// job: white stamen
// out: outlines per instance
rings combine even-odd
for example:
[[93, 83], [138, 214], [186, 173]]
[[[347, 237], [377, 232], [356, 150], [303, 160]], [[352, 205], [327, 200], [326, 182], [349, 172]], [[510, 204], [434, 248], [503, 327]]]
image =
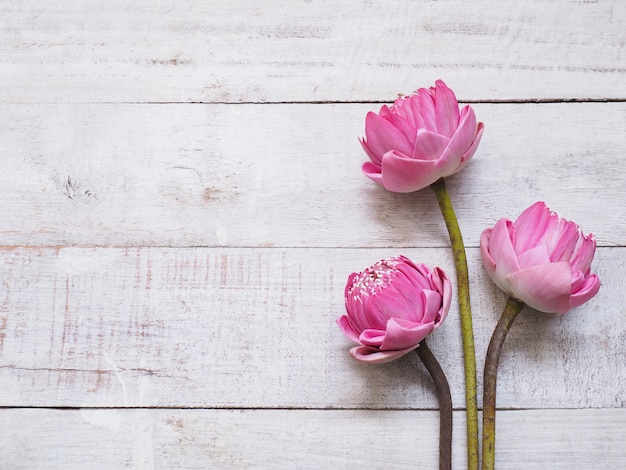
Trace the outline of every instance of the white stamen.
[[362, 301], [364, 297], [373, 296], [385, 289], [392, 283], [396, 273], [398, 272], [396, 268], [400, 261], [395, 257], [391, 257], [380, 261], [371, 266], [360, 273], [355, 277], [353, 282], [348, 291], [348, 294], [353, 296], [354, 301]]

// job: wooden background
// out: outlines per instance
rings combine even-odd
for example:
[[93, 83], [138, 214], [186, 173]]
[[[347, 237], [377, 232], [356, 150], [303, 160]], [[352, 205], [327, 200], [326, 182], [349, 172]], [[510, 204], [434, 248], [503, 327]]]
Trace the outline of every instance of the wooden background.
[[[480, 382], [486, 344], [506, 299], [483, 272], [477, 247], [482, 230], [540, 200], [596, 235], [599, 246], [593, 268], [603, 280], [599, 295], [562, 318], [525, 309], [506, 342], [499, 373], [497, 461], [499, 469], [622, 469], [626, 461], [626, 144], [626, 3], [622, 0], [570, 1], [287, 1], [0, 1], [0, 468], [5, 469], [354, 469], [437, 468], [438, 406], [425, 370], [413, 355], [385, 366], [365, 366], [348, 357], [349, 343], [334, 323], [343, 312], [343, 289], [348, 274], [389, 255], [402, 254], [454, 273], [448, 239], [432, 191], [392, 195], [365, 178], [358, 167], [366, 158], [357, 140], [363, 133], [365, 113], [442, 77], [462, 101], [471, 103], [487, 130], [471, 165], [447, 181], [468, 248]], [[446, 323], [429, 341], [449, 376], [455, 409], [454, 468], [465, 467], [464, 396], [458, 311], [455, 304]]]

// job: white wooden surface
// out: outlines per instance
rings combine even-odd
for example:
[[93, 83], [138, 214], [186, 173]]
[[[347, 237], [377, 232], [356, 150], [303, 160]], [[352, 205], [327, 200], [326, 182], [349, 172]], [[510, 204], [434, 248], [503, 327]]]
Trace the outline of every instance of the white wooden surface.
[[[447, 183], [468, 245], [479, 368], [505, 298], [482, 272], [477, 246], [480, 232], [503, 216], [513, 217], [537, 199], [596, 234], [600, 246], [593, 266], [603, 280], [599, 296], [562, 318], [525, 310], [511, 331], [502, 357], [498, 387], [498, 469], [622, 469], [625, 463], [626, 405], [626, 175], [626, 4], [620, 0], [590, 2], [440, 1], [319, 1], [57, 2], [1, 0], [0, 5], [0, 415], [0, 469], [160, 468], [436, 468], [437, 405], [425, 371], [414, 357], [375, 367], [358, 364], [347, 355], [350, 345], [333, 322], [343, 311], [343, 287], [348, 274], [386, 256], [400, 253], [453, 272], [447, 234], [430, 191], [406, 195], [389, 194], [359, 174], [364, 155], [358, 143], [366, 113], [395, 96], [443, 77], [463, 101], [471, 101], [487, 130], [473, 162]], [[455, 411], [454, 468], [465, 467], [464, 406], [459, 325], [455, 305], [446, 324], [429, 340], [450, 379]]]

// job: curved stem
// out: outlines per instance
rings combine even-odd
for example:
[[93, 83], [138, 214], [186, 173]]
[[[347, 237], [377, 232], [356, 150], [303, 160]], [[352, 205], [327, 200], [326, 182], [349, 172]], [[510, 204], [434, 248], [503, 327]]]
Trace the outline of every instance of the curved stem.
[[482, 465], [482, 470], [493, 470], [495, 463], [495, 426], [496, 404], [496, 388], [497, 370], [500, 356], [504, 341], [515, 319], [525, 304], [513, 297], [509, 297], [501, 317], [495, 328], [487, 350], [484, 372], [483, 401], [483, 410]]
[[451, 462], [453, 419], [451, 394], [448, 382], [444, 373], [438, 361], [423, 339], [416, 351], [429, 373], [435, 384], [438, 396], [440, 416], [439, 451], [439, 470], [452, 470]]
[[469, 290], [469, 279], [466, 256], [461, 232], [443, 178], [430, 185], [434, 191], [448, 231], [452, 247], [454, 261], [457, 278], [459, 308], [464, 358], [466, 411], [467, 415], [467, 438], [468, 470], [478, 470], [479, 460], [478, 421], [476, 375], [476, 363]]

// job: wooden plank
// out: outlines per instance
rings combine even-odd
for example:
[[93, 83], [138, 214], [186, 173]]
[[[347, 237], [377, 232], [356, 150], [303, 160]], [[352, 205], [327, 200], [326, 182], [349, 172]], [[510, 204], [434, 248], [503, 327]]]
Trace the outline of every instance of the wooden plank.
[[[276, 246], [359, 247], [447, 246], [449, 242], [433, 194], [428, 190], [413, 194], [391, 194], [361, 175], [360, 166], [366, 157], [357, 140], [363, 132], [365, 114], [378, 106], [366, 105], [95, 105], [4, 105], [0, 114], [0, 213], [0, 245]], [[562, 104], [476, 104], [477, 116], [487, 124], [484, 138], [472, 162], [448, 184], [468, 246], [477, 246], [481, 231], [503, 216], [514, 218], [534, 201], [544, 200], [563, 216], [577, 221], [587, 231], [594, 231], [601, 245], [623, 245], [626, 228], [626, 176], [624, 172], [623, 131], [626, 127], [626, 103]]]
[[0, 103], [94, 102], [187, 102], [384, 101], [444, 77], [465, 100], [556, 99], [625, 99], [624, 65], [626, 14], [623, 0], [608, 0], [600, 2], [486, 0], [474, 1], [470, 9], [463, 0], [440, 2], [416, 1], [389, 8], [387, 3], [357, 0], [304, 2], [274, 1], [271, 9], [253, 0], [203, 2], [199, 0], [157, 4], [148, 0], [96, 2], [4, 0], [0, 24]]
[[[453, 272], [445, 231], [431, 193], [393, 195], [370, 183], [358, 170], [365, 157], [359, 146], [365, 113], [396, 96], [443, 77], [465, 101], [483, 101], [474, 106], [487, 131], [473, 163], [448, 183], [468, 244], [480, 378], [486, 345], [505, 298], [481, 270], [477, 243], [481, 231], [502, 216], [513, 217], [538, 198], [596, 235], [601, 245], [593, 266], [604, 283], [598, 296], [564, 318], [524, 311], [512, 329], [502, 356], [498, 391], [498, 469], [622, 468], [626, 458], [622, 435], [626, 425], [626, 286], [626, 201], [624, 168], [626, 5], [622, 0], [531, 2], [476, 0], [469, 9], [461, 0], [397, 2], [348, 1], [274, 1], [271, 7], [251, 0], [156, 2], [3, 0], [0, 6], [0, 422], [0, 467], [13, 469], [156, 468], [436, 468], [437, 404], [425, 370], [413, 355], [385, 366], [365, 366], [348, 357], [349, 344], [333, 322], [343, 311], [343, 286], [348, 273], [397, 252]], [[429, 341], [450, 379], [455, 409], [454, 468], [465, 467], [464, 393], [457, 305], [444, 326]], [[610, 103], [531, 104], [546, 101], [615, 101]]]
[[[162, 468], [193, 469], [203, 468], [348, 469], [354, 468], [385, 469], [437, 468], [438, 417], [435, 411], [410, 412], [358, 410], [95, 410], [3, 409], [0, 413], [0, 422], [4, 431], [0, 446], [4, 467], [16, 470], [38, 469], [65, 470], [91, 468], [106, 469], [129, 468], [157, 469]], [[621, 469], [626, 456], [621, 432], [613, 432], [626, 426], [626, 409], [550, 410], [499, 411], [496, 468], [507, 469], [567, 470], [574, 468]], [[464, 413], [455, 412], [455, 432], [453, 440], [453, 468], [465, 468]]]
[[[343, 313], [343, 290], [348, 274], [386, 256], [399, 253], [394, 249], [291, 249], [35, 248], [4, 249], [0, 254], [3, 281], [0, 290], [0, 406], [142, 407], [379, 408], [415, 409], [436, 407], [432, 386], [416, 355], [382, 366], [362, 365], [348, 356], [349, 342], [340, 332], [334, 320]], [[505, 408], [558, 408], [623, 407], [626, 390], [624, 305], [626, 298], [623, 279], [614, 274], [626, 271], [626, 248], [601, 248], [593, 265], [604, 283], [596, 298], [565, 316], [543, 315], [526, 309], [511, 331], [501, 359], [498, 404]], [[488, 340], [504, 304], [504, 295], [487, 279], [480, 265], [478, 249], [469, 249], [479, 376]], [[458, 315], [455, 304], [446, 323], [429, 341], [449, 378], [455, 407], [464, 407], [463, 377]], [[402, 252], [419, 262], [441, 266], [453, 275], [449, 249], [407, 249]]]

